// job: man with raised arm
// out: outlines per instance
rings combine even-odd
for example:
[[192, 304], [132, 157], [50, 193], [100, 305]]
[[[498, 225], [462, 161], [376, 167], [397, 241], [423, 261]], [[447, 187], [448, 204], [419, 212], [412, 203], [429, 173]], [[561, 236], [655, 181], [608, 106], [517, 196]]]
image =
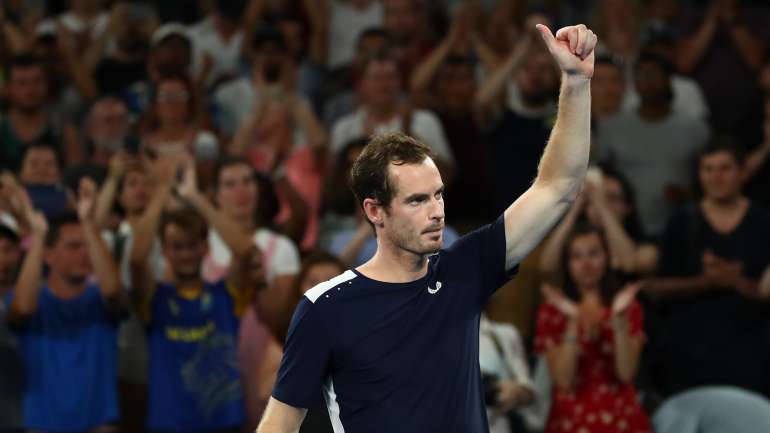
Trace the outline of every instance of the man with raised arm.
[[554, 36], [547, 27], [540, 25], [538, 29], [562, 72], [559, 115], [533, 185], [494, 222], [462, 238], [446, 250], [441, 249], [444, 220], [443, 181], [426, 145], [401, 133], [374, 137], [353, 165], [351, 176], [352, 189], [377, 235], [378, 249], [373, 259], [309, 290], [299, 303], [292, 321], [276, 385], [257, 433], [298, 432], [307, 408], [314, 404], [319, 387], [323, 389], [334, 431], [350, 433], [488, 432], [479, 371], [479, 322], [482, 309], [490, 296], [515, 272], [517, 264], [534, 248], [568, 208], [577, 195], [587, 167], [589, 148], [590, 87], [597, 37], [583, 25], [562, 28]]

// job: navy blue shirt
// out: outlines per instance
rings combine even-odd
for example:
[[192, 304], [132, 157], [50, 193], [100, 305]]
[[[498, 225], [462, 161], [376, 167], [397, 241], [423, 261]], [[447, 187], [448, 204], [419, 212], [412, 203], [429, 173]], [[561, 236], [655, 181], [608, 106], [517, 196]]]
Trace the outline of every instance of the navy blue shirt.
[[505, 272], [505, 237], [503, 217], [460, 239], [449, 248], [430, 257], [427, 275], [410, 283], [386, 283], [370, 279], [354, 270], [350, 270], [308, 291], [299, 303], [291, 323], [273, 397], [293, 407], [309, 408], [315, 404], [319, 389], [323, 389], [335, 430], [350, 433], [398, 432], [402, 433], [449, 432], [476, 433], [489, 432], [480, 382], [479, 355], [479, 321], [482, 308], [489, 298], [513, 273]]

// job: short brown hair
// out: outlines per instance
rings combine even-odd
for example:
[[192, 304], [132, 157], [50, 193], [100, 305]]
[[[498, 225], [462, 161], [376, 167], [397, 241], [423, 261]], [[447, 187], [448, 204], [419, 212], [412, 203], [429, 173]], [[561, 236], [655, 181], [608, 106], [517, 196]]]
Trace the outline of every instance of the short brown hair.
[[208, 233], [208, 227], [206, 221], [197, 213], [191, 209], [183, 209], [167, 212], [162, 215], [159, 227], [159, 237], [163, 243], [164, 239], [165, 228], [169, 225], [173, 224], [180, 228], [189, 235], [194, 236], [199, 236], [200, 240], [207, 241]]
[[416, 139], [402, 133], [387, 133], [372, 137], [367, 145], [354, 163], [350, 175], [350, 186], [360, 206], [363, 207], [363, 203], [366, 198], [372, 198], [385, 207], [389, 206], [396, 193], [395, 187], [390, 181], [388, 168], [391, 163], [396, 165], [409, 164], [419, 164], [432, 155], [431, 149]]

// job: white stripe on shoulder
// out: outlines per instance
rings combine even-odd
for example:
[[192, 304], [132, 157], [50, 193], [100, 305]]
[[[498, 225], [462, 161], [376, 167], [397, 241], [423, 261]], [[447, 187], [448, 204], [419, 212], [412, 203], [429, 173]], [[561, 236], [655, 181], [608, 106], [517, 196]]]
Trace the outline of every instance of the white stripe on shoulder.
[[327, 281], [320, 283], [307, 291], [304, 296], [308, 298], [311, 302], [315, 303], [316, 300], [325, 293], [336, 286], [354, 278], [357, 276], [352, 270], [347, 270], [347, 271]]

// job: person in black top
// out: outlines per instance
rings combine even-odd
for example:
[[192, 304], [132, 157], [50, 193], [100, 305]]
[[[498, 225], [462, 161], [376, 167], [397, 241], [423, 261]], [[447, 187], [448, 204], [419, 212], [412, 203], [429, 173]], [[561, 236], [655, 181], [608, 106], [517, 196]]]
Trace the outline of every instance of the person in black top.
[[427, 146], [404, 134], [394, 133], [374, 137], [356, 160], [351, 171], [351, 186], [365, 215], [374, 228], [379, 248], [371, 261], [309, 289], [298, 304], [291, 323], [276, 383], [258, 433], [297, 432], [308, 408], [315, 406], [318, 389], [323, 388], [333, 428], [350, 433], [404, 432], [486, 433], [488, 428], [480, 379], [479, 356], [479, 323], [482, 310], [490, 296], [515, 272], [517, 265], [534, 248], [574, 201], [585, 175], [590, 144], [590, 86], [597, 37], [583, 25], [563, 28], [554, 35], [542, 24], [538, 29], [563, 72], [560, 114], [533, 185], [494, 222], [463, 237], [446, 250], [441, 248], [444, 223], [444, 183]]
[[770, 348], [767, 344], [770, 328], [765, 304], [770, 298], [770, 285], [766, 279], [760, 284], [761, 275], [769, 270], [770, 258], [770, 212], [753, 203], [741, 193], [743, 178], [743, 157], [740, 151], [724, 139], [715, 139], [703, 152], [699, 159], [698, 175], [703, 194], [702, 200], [684, 208], [672, 217], [665, 232], [660, 250], [659, 278], [652, 281], [647, 289], [648, 293], [659, 300], [660, 332], [649, 339], [655, 346], [651, 359], [660, 375], [654, 379], [662, 392], [667, 394], [705, 385], [730, 385], [756, 391], [770, 397]]

